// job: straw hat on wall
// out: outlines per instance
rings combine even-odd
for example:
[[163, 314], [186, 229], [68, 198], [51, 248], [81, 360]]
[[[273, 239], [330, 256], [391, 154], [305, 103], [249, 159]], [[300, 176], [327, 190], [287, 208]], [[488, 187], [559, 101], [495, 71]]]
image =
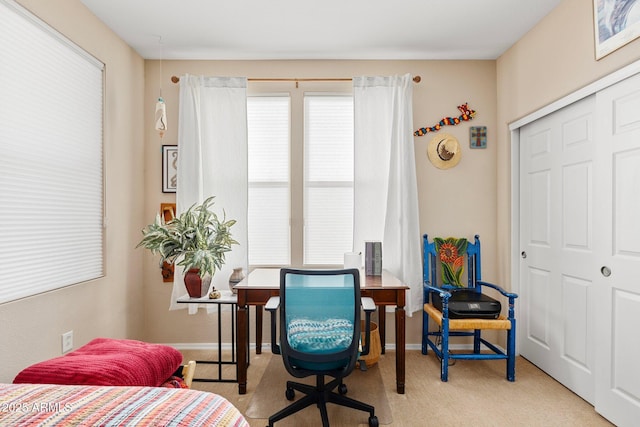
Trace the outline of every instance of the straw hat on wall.
[[440, 169], [448, 169], [457, 165], [460, 161], [462, 152], [458, 141], [455, 137], [448, 134], [440, 134], [433, 137], [428, 146], [427, 150], [428, 158], [434, 166]]

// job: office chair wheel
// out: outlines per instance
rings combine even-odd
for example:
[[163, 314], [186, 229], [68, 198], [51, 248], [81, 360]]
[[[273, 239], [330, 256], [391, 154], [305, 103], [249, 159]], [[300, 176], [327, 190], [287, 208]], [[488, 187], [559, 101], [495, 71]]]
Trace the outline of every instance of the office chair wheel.
[[348, 391], [347, 386], [344, 384], [340, 384], [338, 387], [338, 391], [340, 395], [345, 395]]
[[285, 393], [285, 397], [290, 401], [293, 401], [295, 396], [295, 392], [293, 388], [287, 388]]
[[379, 422], [377, 416], [370, 416], [368, 420], [369, 427], [379, 427]]

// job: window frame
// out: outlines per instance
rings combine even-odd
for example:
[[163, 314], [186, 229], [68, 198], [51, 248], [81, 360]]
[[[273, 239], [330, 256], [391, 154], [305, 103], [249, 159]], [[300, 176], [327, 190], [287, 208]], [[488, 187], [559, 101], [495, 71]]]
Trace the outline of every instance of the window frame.
[[[288, 95], [291, 101], [290, 108], [290, 147], [289, 154], [290, 174], [289, 178], [290, 192], [290, 259], [289, 266], [309, 268], [332, 268], [341, 267], [343, 264], [304, 264], [304, 178], [304, 94], [343, 95], [353, 96], [352, 81], [280, 81], [276, 82], [250, 81], [248, 85], [247, 97]], [[249, 269], [264, 267], [282, 267], [283, 265], [250, 264]]]

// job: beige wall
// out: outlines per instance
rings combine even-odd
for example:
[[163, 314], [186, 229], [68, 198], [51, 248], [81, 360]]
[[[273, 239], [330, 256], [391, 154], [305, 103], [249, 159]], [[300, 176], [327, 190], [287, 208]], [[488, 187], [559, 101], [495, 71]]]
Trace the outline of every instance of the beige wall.
[[[409, 73], [423, 77], [414, 89], [414, 128], [432, 125], [444, 116], [456, 115], [456, 105], [466, 102], [479, 113], [473, 121], [444, 129], [458, 138], [463, 146], [462, 162], [455, 168], [444, 172], [433, 167], [426, 158], [426, 147], [431, 135], [415, 138], [421, 230], [432, 235], [482, 235], [485, 279], [507, 284], [510, 276], [510, 154], [508, 124], [563, 96], [640, 58], [640, 41], [635, 41], [597, 62], [593, 55], [592, 1], [566, 0], [497, 61], [164, 61], [160, 77], [158, 61], [144, 61], [83, 7], [79, 0], [22, 0], [18, 1], [106, 64], [105, 173], [108, 226], [106, 234], [106, 278], [14, 302], [0, 305], [2, 349], [0, 356], [0, 381], [7, 382], [25, 365], [60, 354], [60, 334], [73, 328], [76, 347], [97, 336], [140, 338], [157, 342], [210, 344], [213, 337], [214, 316], [201, 313], [190, 317], [184, 310], [168, 312], [170, 285], [162, 283], [156, 260], [135, 247], [143, 226], [151, 221], [161, 202], [174, 201], [173, 195], [161, 193], [160, 144], [176, 144], [178, 87], [169, 82], [170, 76], [187, 73], [214, 75], [244, 75], [250, 77], [342, 77], [365, 74]], [[169, 131], [162, 142], [153, 130], [153, 108], [161, 82], [169, 113]], [[468, 130], [470, 125], [488, 126], [488, 149], [471, 151], [468, 147]], [[420, 343], [420, 313], [408, 319], [407, 343]]]
[[591, 1], [581, 0], [565, 0], [497, 61], [497, 154], [498, 176], [496, 189], [499, 251], [499, 276], [502, 282], [508, 282], [510, 275], [510, 256], [513, 251], [519, 252], [518, 248], [510, 248], [510, 212], [511, 206], [510, 165], [511, 159], [509, 124], [599, 79], [622, 67], [640, 59], [640, 39], [634, 41], [598, 61], [595, 60], [594, 45], [593, 10]]
[[69, 330], [74, 330], [74, 348], [79, 346], [98, 336], [142, 338], [143, 330], [143, 274], [139, 267], [142, 263], [142, 254], [134, 249], [143, 218], [144, 183], [143, 178], [143, 147], [144, 137], [142, 124], [144, 61], [100, 22], [77, 0], [19, 0], [21, 4], [106, 64], [105, 118], [104, 139], [107, 226], [106, 233], [106, 276], [101, 279], [9, 303], [0, 305], [0, 349], [0, 382], [11, 382], [19, 370], [32, 363], [61, 354], [61, 334]]
[[[463, 150], [461, 162], [455, 168], [445, 171], [434, 168], [426, 157], [427, 144], [434, 134], [415, 138], [416, 163], [417, 167], [421, 230], [432, 235], [481, 235], [485, 254], [484, 277], [488, 280], [495, 279], [496, 224], [495, 219], [496, 194], [496, 90], [495, 61], [163, 61], [161, 77], [159, 61], [146, 61], [145, 115], [146, 147], [146, 191], [145, 216], [150, 223], [162, 202], [174, 201], [174, 195], [161, 193], [161, 159], [160, 146], [164, 144], [177, 144], [177, 125], [179, 85], [170, 83], [170, 77], [191, 74], [245, 76], [250, 78], [269, 77], [349, 77], [357, 75], [387, 75], [408, 73], [422, 76], [422, 82], [414, 85], [414, 128], [430, 126], [438, 122], [443, 116], [459, 116], [457, 106], [466, 102], [478, 112], [474, 120], [443, 130], [458, 138]], [[145, 260], [146, 338], [151, 341], [181, 344], [201, 343], [209, 345], [214, 337], [215, 314], [208, 315], [202, 310], [196, 315], [188, 315], [185, 310], [167, 311], [172, 285], [163, 283], [156, 259], [147, 254]], [[169, 130], [162, 142], [153, 129], [153, 108], [160, 89], [167, 104]], [[472, 124], [488, 126], [488, 148], [484, 150], [469, 150], [469, 128]], [[407, 322], [407, 344], [420, 344], [421, 314], [417, 313]], [[290, 82], [289, 90], [310, 90], [309, 84], [301, 83], [298, 89]], [[388, 341], [393, 342], [392, 318], [390, 317]]]

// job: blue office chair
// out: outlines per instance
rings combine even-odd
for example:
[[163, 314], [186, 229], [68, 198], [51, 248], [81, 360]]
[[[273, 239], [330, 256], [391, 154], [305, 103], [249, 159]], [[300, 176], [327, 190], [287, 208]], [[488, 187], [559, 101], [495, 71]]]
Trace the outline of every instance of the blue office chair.
[[[423, 237], [423, 303], [422, 353], [426, 355], [429, 348], [433, 349], [441, 364], [441, 381], [448, 381], [449, 359], [483, 360], [506, 359], [506, 379], [515, 382], [515, 339], [516, 325], [514, 305], [517, 294], [507, 292], [497, 285], [482, 281], [481, 276], [481, 256], [479, 235], [475, 236], [473, 244], [464, 238], [436, 238], [430, 243], [426, 234]], [[501, 348], [485, 339], [481, 334], [481, 330], [506, 330], [506, 349]], [[473, 350], [450, 352], [450, 337], [473, 336]], [[498, 301], [492, 302], [482, 294], [483, 288], [490, 288], [497, 291], [508, 300], [507, 317], [499, 313], [501, 306]], [[429, 318], [438, 326], [438, 330], [429, 331]], [[458, 292], [467, 293], [466, 297], [458, 299], [454, 296]], [[497, 303], [499, 308], [497, 314], [490, 308]], [[464, 278], [464, 267], [466, 263], [467, 269], [466, 284]], [[454, 302], [460, 311], [451, 310]], [[490, 351], [481, 352], [481, 344]], [[486, 311], [481, 310], [486, 307]]]
[[[374, 407], [345, 396], [347, 388], [342, 379], [353, 371], [360, 354], [368, 354], [370, 314], [376, 309], [372, 298], [361, 298], [359, 269], [339, 270], [314, 270], [280, 269], [280, 297], [272, 297], [264, 308], [271, 313], [272, 352], [281, 355], [287, 371], [296, 378], [316, 376], [316, 386], [287, 381], [285, 395], [288, 400], [294, 400], [296, 389], [306, 395], [270, 417], [268, 426], [313, 404], [317, 405], [320, 411], [323, 426], [329, 426], [327, 407], [328, 402], [369, 412], [368, 424], [372, 427], [379, 426]], [[361, 322], [361, 308], [365, 309], [365, 347], [360, 352]], [[277, 340], [275, 312], [279, 309], [279, 345]], [[325, 376], [332, 377], [331, 381], [325, 383]]]

